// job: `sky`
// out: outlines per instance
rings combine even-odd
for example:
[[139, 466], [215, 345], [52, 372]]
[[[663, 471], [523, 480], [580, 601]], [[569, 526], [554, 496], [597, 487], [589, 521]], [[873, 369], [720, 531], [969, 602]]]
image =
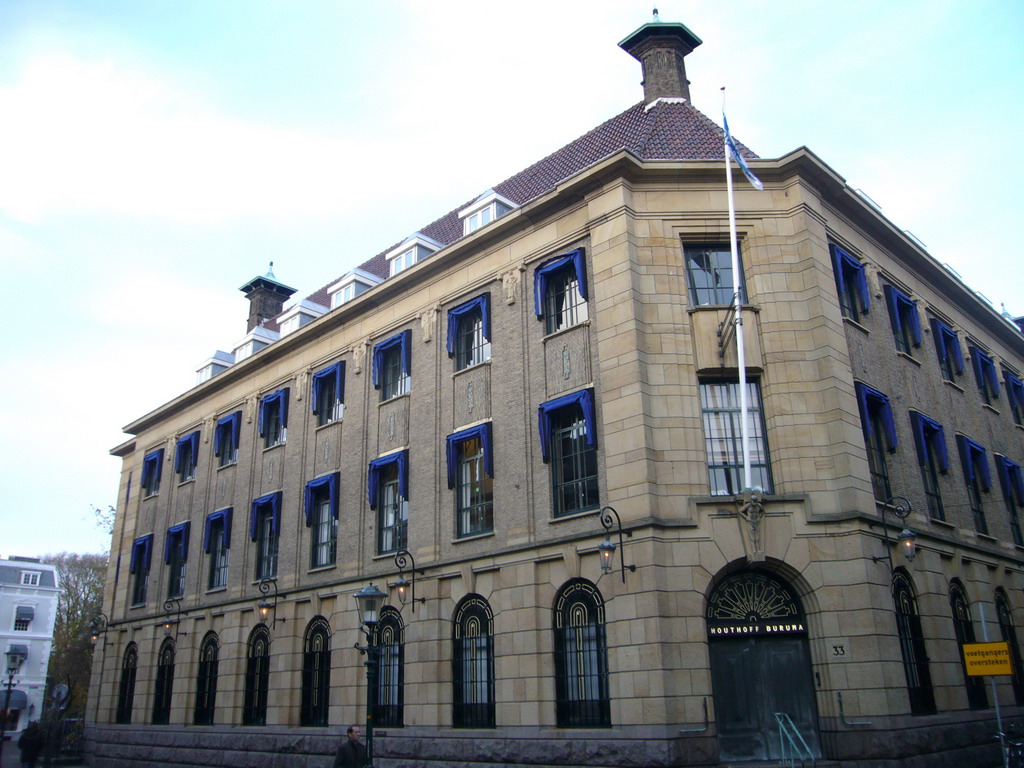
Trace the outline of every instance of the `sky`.
[[[126, 439], [122, 427], [195, 385], [195, 369], [217, 349], [228, 349], [245, 334], [247, 303], [238, 287], [269, 268], [303, 297], [642, 99], [640, 65], [616, 44], [651, 18], [651, 0], [532, 0], [495, 4], [454, 0], [390, 0], [386, 3], [312, 0], [0, 0], [0, 275], [7, 285], [0, 417], [10, 437], [0, 443], [0, 556], [106, 551], [110, 537], [96, 526], [92, 508], [115, 505], [121, 463], [108, 452]], [[1014, 234], [1022, 217], [1024, 161], [1018, 147], [1024, 123], [1024, 4], [1016, 0], [856, 0], [667, 0], [658, 4], [661, 21], [685, 23], [704, 42], [686, 60], [693, 104], [719, 123], [725, 85], [732, 133], [763, 158], [807, 146], [991, 302], [1016, 316], [1024, 314], [1021, 248]]]

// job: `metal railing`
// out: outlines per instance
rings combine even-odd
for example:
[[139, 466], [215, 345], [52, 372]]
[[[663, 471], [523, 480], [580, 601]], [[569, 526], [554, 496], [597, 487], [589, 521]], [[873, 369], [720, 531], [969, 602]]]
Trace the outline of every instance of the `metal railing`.
[[780, 747], [780, 764], [795, 768], [798, 760], [801, 768], [806, 768], [807, 760], [812, 768], [816, 765], [816, 758], [803, 737], [792, 721], [788, 714], [777, 711], [774, 715], [779, 727]]

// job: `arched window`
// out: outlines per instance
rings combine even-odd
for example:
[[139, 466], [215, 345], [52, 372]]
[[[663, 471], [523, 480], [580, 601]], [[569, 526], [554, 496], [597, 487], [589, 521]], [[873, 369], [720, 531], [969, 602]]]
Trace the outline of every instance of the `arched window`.
[[893, 573], [892, 590], [895, 607], [898, 632], [912, 715], [934, 714], [936, 710], [935, 702], [922, 629], [914, 592], [909, 576], [902, 568]]
[[969, 676], [963, 658], [963, 644], [975, 642], [975, 635], [967, 598], [963, 585], [959, 580], [953, 579], [950, 585], [949, 595], [951, 610], [961, 663], [963, 670], [970, 709], [982, 709], [987, 708], [988, 704], [983, 677]]
[[265, 725], [266, 721], [267, 699], [269, 683], [269, 655], [270, 637], [268, 629], [263, 625], [259, 625], [251, 632], [248, 643], [242, 721], [242, 725]]
[[1022, 660], [1015, 628], [1013, 624], [1011, 609], [1006, 593], [1002, 588], [997, 588], [995, 595], [995, 608], [1002, 638], [1009, 646], [1013, 668], [1013, 672], [1011, 680], [1015, 697], [1015, 702], [1019, 705], [1024, 704], [1024, 678], [1022, 678]]
[[155, 691], [152, 715], [152, 724], [168, 724], [170, 715], [173, 681], [175, 650], [174, 641], [170, 638], [166, 638], [163, 642], [159, 651], [155, 685]]
[[213, 632], [208, 632], [200, 645], [196, 698], [194, 713], [194, 725], [210, 725], [214, 724], [214, 718], [218, 671], [219, 649], [218, 636]]
[[122, 663], [121, 676], [116, 714], [116, 723], [126, 724], [131, 722], [138, 658], [138, 653], [136, 643], [130, 643], [125, 652]]
[[555, 646], [556, 704], [557, 723], [559, 727], [610, 727], [610, 710], [607, 653], [603, 600], [599, 592], [591, 582], [581, 579], [574, 579], [564, 586], [556, 598], [554, 614]]
[[468, 595], [457, 605], [453, 621], [453, 727], [486, 728], [495, 727], [493, 617], [487, 601], [478, 595]]
[[329, 624], [323, 617], [317, 616], [310, 621], [305, 634], [303, 658], [300, 725], [305, 726], [327, 726], [328, 720], [330, 689], [330, 662], [331, 658], [330, 639], [331, 632]]
[[377, 636], [377, 644], [380, 650], [380, 660], [375, 718], [376, 724], [383, 727], [402, 727], [404, 723], [403, 707], [404, 661], [403, 627], [399, 613], [393, 607], [385, 607], [381, 612], [381, 616], [376, 628]]

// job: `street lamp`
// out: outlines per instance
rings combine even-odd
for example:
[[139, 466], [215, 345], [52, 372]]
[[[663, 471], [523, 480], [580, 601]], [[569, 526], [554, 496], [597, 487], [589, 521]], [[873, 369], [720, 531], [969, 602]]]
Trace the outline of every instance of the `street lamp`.
[[11, 646], [6, 652], [6, 671], [7, 675], [5, 704], [4, 707], [4, 716], [0, 723], [0, 760], [2, 760], [2, 752], [4, 736], [9, 715], [11, 696], [15, 677], [23, 663], [27, 654], [23, 646]]
[[611, 541], [611, 534], [617, 529], [619, 545], [621, 573], [622, 583], [626, 582], [626, 570], [636, 572], [636, 564], [626, 565], [624, 558], [624, 535], [632, 538], [632, 530], [624, 530], [619, 516], [616, 510], [609, 505], [600, 510], [600, 521], [606, 532], [605, 540], [598, 547], [602, 574], [608, 574], [612, 572], [614, 555], [617, 546]]
[[[890, 546], [891, 542], [886, 521], [887, 510], [891, 509], [893, 514], [901, 521], [905, 521], [911, 512], [911, 502], [903, 496], [894, 496], [886, 501], [882, 506], [881, 516], [883, 533], [885, 541], [885, 556], [873, 556], [872, 560], [876, 563], [886, 561], [891, 574], [895, 571]], [[903, 552], [908, 563], [913, 561], [916, 555], [917, 543], [917, 534], [905, 526], [896, 538], [897, 548]]]
[[366, 757], [365, 768], [373, 768], [373, 725], [377, 699], [377, 683], [380, 661], [380, 648], [377, 641], [376, 628], [384, 602], [388, 596], [372, 583], [354, 595], [360, 620], [360, 629], [366, 638], [366, 646], [360, 646], [357, 642], [354, 647], [368, 657], [364, 663], [367, 669], [366, 737]]

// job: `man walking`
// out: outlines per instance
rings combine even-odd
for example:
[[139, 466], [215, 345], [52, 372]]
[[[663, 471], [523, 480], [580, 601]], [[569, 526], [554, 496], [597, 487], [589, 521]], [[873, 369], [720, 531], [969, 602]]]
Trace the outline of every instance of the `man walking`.
[[366, 761], [366, 747], [359, 741], [360, 735], [360, 727], [352, 724], [347, 730], [347, 735], [338, 748], [333, 768], [363, 768]]

